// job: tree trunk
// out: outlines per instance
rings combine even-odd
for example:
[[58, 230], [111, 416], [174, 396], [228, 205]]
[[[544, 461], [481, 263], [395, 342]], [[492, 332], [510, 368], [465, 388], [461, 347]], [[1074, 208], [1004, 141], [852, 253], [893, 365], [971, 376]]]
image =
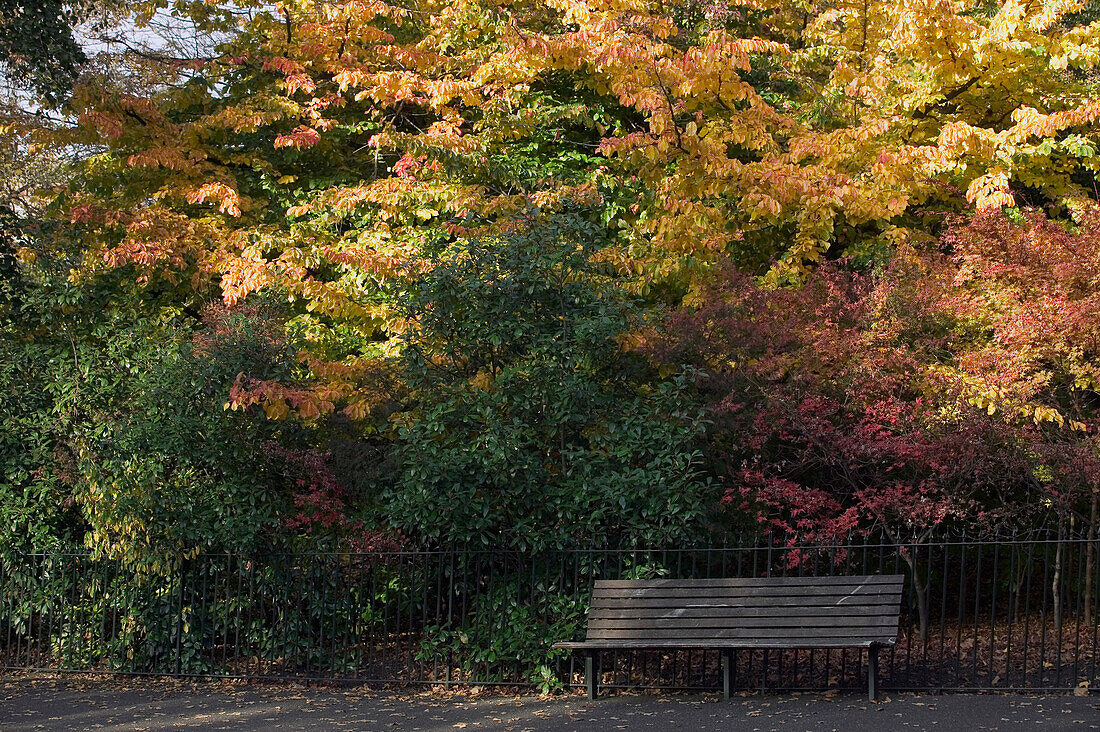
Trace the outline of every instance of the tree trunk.
[[1021, 560], [1019, 569], [1014, 579], [1015, 583], [1014, 592], [1014, 603], [1013, 605], [1014, 613], [1012, 617], [1017, 621], [1022, 621], [1023, 617], [1023, 595], [1027, 573], [1031, 570], [1027, 563]]
[[1100, 492], [1094, 487], [1091, 494], [1090, 507], [1090, 517], [1087, 535], [1085, 566], [1084, 605], [1084, 621], [1087, 627], [1091, 627], [1094, 622], [1094, 587], [1093, 583], [1096, 565], [1097, 524], [1100, 510]]
[[913, 585], [916, 596], [918, 613], [919, 631], [919, 639], [922, 644], [926, 643], [929, 621], [928, 594], [928, 586], [920, 574], [913, 553], [901, 548], [899, 553], [910, 569], [913, 580]]
[[1062, 571], [1064, 548], [1064, 531], [1065, 519], [1060, 514], [1058, 522], [1058, 529], [1056, 547], [1055, 562], [1051, 586], [1055, 626], [1055, 632], [1060, 636], [1062, 625], [1062, 599], [1061, 595]]

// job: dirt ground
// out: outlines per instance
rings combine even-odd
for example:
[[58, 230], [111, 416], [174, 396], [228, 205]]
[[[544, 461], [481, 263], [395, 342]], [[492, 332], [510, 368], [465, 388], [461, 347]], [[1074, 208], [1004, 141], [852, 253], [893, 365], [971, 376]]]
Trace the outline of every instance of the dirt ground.
[[886, 730], [1100, 730], [1100, 700], [1099, 696], [939, 695], [885, 695], [873, 704], [856, 695], [834, 694], [747, 695], [725, 702], [713, 695], [673, 694], [657, 695], [611, 694], [593, 703], [578, 692], [546, 697], [479, 689], [452, 691], [392, 691], [283, 684], [255, 684], [102, 677], [54, 678], [11, 676], [0, 678], [0, 728], [6, 732], [38, 730], [246, 730], [309, 729], [447, 732], [464, 729], [521, 732], [632, 730], [690, 730], [694, 732], [820, 731], [857, 732]]

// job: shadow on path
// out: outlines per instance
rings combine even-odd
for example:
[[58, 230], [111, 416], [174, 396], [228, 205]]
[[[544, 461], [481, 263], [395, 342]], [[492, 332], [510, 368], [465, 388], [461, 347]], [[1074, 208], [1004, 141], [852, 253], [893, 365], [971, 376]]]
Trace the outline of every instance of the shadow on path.
[[0, 728], [6, 732], [41, 730], [226, 730], [309, 729], [446, 732], [464, 729], [510, 732], [548, 732], [634, 730], [688, 730], [692, 732], [823, 731], [852, 732], [902, 730], [1100, 730], [1100, 701], [1097, 697], [992, 695], [887, 695], [874, 705], [859, 697], [822, 694], [738, 697], [728, 703], [707, 695], [613, 695], [593, 703], [577, 693], [554, 697], [449, 694], [428, 692], [397, 694], [359, 689], [346, 690], [277, 685], [211, 684], [129, 679], [104, 679], [91, 681], [0, 679]]

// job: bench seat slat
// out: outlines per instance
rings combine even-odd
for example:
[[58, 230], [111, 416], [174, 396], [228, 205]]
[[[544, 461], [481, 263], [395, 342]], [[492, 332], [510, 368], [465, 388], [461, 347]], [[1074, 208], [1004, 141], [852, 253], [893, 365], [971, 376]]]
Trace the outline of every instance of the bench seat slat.
[[626, 588], [619, 590], [612, 588], [595, 588], [592, 594], [593, 599], [610, 598], [636, 598], [659, 597], [681, 598], [694, 597], [832, 597], [839, 598], [848, 597], [859, 598], [875, 596], [892, 596], [900, 594], [902, 585], [880, 585], [866, 586], [833, 586], [817, 588], [804, 587], [746, 588], [703, 587], [697, 588]]
[[757, 597], [741, 598], [719, 597], [699, 597], [683, 598], [661, 597], [637, 598], [600, 598], [592, 600], [590, 607], [594, 609], [612, 608], [711, 607], [758, 607], [762, 608], [801, 607], [824, 607], [899, 606], [901, 593], [894, 595], [863, 599], [855, 602], [842, 596], [832, 596], [821, 598], [803, 598], [799, 597], [781, 598]]
[[896, 629], [898, 625], [897, 614], [893, 616], [854, 617], [834, 617], [816, 618], [812, 616], [777, 618], [748, 618], [710, 617], [618, 618], [612, 619], [598, 618], [589, 620], [589, 630], [598, 628], [653, 629], [687, 627], [707, 627], [716, 628], [736, 626], [746, 628], [795, 628], [799, 627], [828, 629], [833, 628], [883, 628], [892, 626]]
[[605, 640], [624, 639], [639, 640], [714, 639], [825, 639], [861, 638], [872, 639], [897, 636], [897, 626], [891, 629], [879, 629], [875, 631], [862, 628], [833, 628], [824, 633], [822, 628], [677, 628], [647, 629], [641, 631], [634, 629], [593, 629], [589, 631], [587, 638], [593, 640], [598, 639]]
[[779, 619], [784, 618], [830, 618], [853, 617], [860, 618], [885, 617], [897, 618], [897, 603], [889, 604], [836, 605], [820, 607], [807, 607], [802, 605], [751, 607], [717, 604], [710, 605], [682, 604], [665, 607], [642, 606], [638, 607], [592, 607], [588, 616], [590, 621], [610, 619], [678, 617], [685, 618], [707, 617], [724, 618], [739, 621], [749, 618]]
[[748, 588], [803, 587], [817, 588], [838, 585], [862, 585], [899, 584], [903, 581], [900, 575], [874, 575], [854, 577], [853, 576], [814, 576], [793, 577], [739, 578], [666, 579], [634, 580], [623, 580], [599, 579], [595, 581], [595, 587], [620, 589], [662, 587], [744, 587]]
[[592, 640], [555, 643], [552, 647], [557, 649], [578, 650], [617, 650], [710, 649], [821, 649], [864, 648], [874, 645], [894, 645], [896, 640], [892, 637], [888, 639], [879, 638], [871, 639], [773, 639], [769, 640], [743, 639], [718, 639], [714, 638], [678, 640], [626, 640], [622, 639], [608, 640]]

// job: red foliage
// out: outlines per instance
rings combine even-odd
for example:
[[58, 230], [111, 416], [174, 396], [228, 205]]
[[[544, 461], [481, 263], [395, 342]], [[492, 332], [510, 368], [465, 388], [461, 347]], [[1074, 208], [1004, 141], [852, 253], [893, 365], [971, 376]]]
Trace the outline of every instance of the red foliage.
[[[974, 405], [966, 392], [973, 380], [988, 378], [997, 386], [1013, 385], [1020, 397], [1066, 402], [1038, 373], [1056, 363], [1065, 363], [1058, 390], [1091, 371], [1091, 350], [1100, 340], [1099, 311], [1100, 238], [1084, 245], [1077, 234], [1033, 214], [1023, 226], [985, 216], [952, 235], [953, 257], [902, 258], [874, 275], [846, 271], [843, 264], [822, 266], [803, 287], [766, 290], [742, 273], [726, 268], [702, 297], [703, 307], [674, 313], [650, 355], [672, 363], [693, 363], [708, 375], [701, 384], [716, 418], [710, 440], [725, 465], [728, 485], [723, 503], [733, 514], [745, 514], [789, 544], [833, 542], [848, 534], [882, 530], [898, 544], [923, 541], [942, 524], [988, 526], [1019, 522], [1027, 515], [1068, 505], [1095, 481], [1096, 451], [1090, 436], [1020, 418], [1020, 413]], [[1075, 418], [1089, 419], [1081, 403], [1077, 403]], [[984, 338], [971, 329], [975, 321], [986, 329]], [[1098, 218], [1089, 236], [1100, 237]]]
[[[1075, 205], [1075, 224], [1051, 220], [1038, 210], [1025, 213], [1023, 221], [1014, 222], [1000, 213], [979, 215], [952, 228], [945, 237], [957, 268], [956, 289], [943, 305], [954, 316], [991, 330], [993, 336], [964, 355], [963, 364], [967, 370], [1019, 399], [1032, 399], [1069, 410], [1068, 415], [1085, 421], [1091, 414], [1083, 401], [1100, 383], [1100, 207], [1094, 204]], [[1059, 383], [1082, 388], [1058, 391]]]
[[316, 130], [301, 124], [288, 134], [281, 134], [277, 136], [273, 146], [277, 149], [284, 147], [294, 147], [299, 149], [314, 146], [320, 141], [320, 135]]
[[265, 448], [269, 456], [283, 461], [294, 484], [293, 500], [297, 513], [284, 521], [285, 526], [316, 538], [327, 537], [337, 540], [341, 549], [357, 552], [400, 551], [404, 539], [400, 533], [367, 527], [363, 520], [347, 516], [346, 492], [328, 465], [329, 456], [327, 452], [315, 449], [289, 450], [270, 442]]
[[[416, 174], [424, 167], [427, 160], [427, 155], [413, 156], [407, 152], [393, 165], [393, 173], [398, 177], [408, 178], [412, 180], [416, 180]], [[438, 166], [433, 160], [432, 166]]]

